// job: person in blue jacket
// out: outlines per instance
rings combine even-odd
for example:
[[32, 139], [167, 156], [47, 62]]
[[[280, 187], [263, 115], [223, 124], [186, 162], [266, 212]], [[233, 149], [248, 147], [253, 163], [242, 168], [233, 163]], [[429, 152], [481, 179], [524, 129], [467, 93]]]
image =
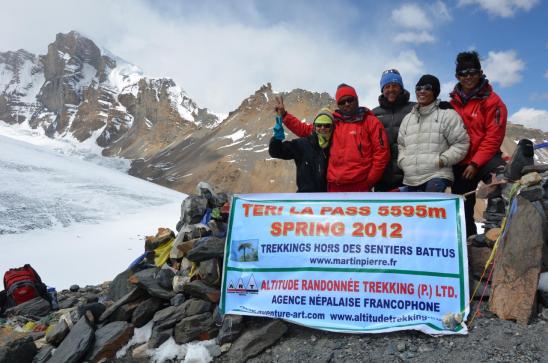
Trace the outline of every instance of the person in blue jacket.
[[294, 160], [296, 167], [296, 173], [298, 192], [327, 192], [327, 182], [326, 177], [330, 143], [333, 130], [333, 116], [329, 109], [323, 108], [316, 116], [314, 120], [314, 131], [308, 136], [284, 142], [285, 134], [282, 122], [282, 110], [277, 109], [276, 124], [273, 129], [274, 135], [270, 140], [269, 149], [269, 153], [271, 157], [286, 160]]

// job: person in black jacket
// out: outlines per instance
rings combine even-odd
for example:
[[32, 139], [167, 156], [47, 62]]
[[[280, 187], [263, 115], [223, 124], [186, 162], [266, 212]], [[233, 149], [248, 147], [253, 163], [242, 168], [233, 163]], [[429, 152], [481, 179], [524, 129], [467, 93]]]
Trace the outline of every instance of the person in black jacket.
[[282, 115], [278, 114], [276, 118], [276, 124], [273, 130], [275, 135], [270, 139], [269, 149], [269, 153], [271, 157], [287, 160], [294, 160], [296, 167], [296, 173], [298, 192], [327, 192], [327, 187], [326, 174], [329, 149], [331, 137], [333, 130], [333, 117], [330, 111], [326, 107], [317, 114], [314, 120], [314, 131], [308, 136], [288, 141], [283, 141], [285, 137], [282, 122]]
[[380, 181], [374, 187], [374, 191], [389, 191], [403, 186], [403, 171], [397, 166], [398, 150], [398, 145], [397, 143], [399, 128], [405, 115], [409, 113], [415, 104], [409, 101], [410, 95], [404, 87], [401, 75], [396, 69], [390, 69], [383, 72], [380, 82], [381, 94], [378, 99], [380, 105], [372, 110], [375, 116], [380, 120], [384, 127], [388, 136], [390, 147], [391, 158], [385, 169]]

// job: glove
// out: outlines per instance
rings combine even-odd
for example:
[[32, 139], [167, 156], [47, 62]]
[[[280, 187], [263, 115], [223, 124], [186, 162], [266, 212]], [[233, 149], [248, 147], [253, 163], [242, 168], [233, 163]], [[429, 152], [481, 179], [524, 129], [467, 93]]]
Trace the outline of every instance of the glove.
[[282, 117], [280, 116], [276, 116], [276, 124], [273, 129], [274, 139], [281, 141], [285, 139], [285, 134], [282, 121]]

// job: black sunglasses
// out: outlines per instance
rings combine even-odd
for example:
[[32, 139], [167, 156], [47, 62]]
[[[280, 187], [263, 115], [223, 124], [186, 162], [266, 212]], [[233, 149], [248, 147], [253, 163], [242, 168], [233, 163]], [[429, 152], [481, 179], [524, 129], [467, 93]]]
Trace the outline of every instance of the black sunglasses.
[[319, 123], [321, 124], [315, 124], [315, 127], [320, 128], [322, 128], [331, 129], [332, 125], [330, 124], [323, 124]]
[[461, 77], [472, 76], [476, 75], [480, 73], [480, 70], [476, 69], [466, 69], [457, 72], [457, 76]]
[[415, 87], [415, 91], [417, 92], [424, 91], [431, 91], [433, 90], [433, 86], [430, 84], [426, 84], [424, 85], [420, 85]]
[[353, 97], [348, 97], [348, 98], [340, 100], [337, 104], [340, 106], [342, 106], [353, 103], [355, 100], [355, 98]]

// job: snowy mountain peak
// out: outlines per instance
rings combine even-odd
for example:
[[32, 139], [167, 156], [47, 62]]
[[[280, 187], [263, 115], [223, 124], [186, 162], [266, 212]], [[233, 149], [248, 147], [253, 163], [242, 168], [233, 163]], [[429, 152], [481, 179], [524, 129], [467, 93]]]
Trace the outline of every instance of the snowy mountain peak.
[[49, 44], [47, 54], [36, 56], [24, 50], [0, 53], [0, 120], [11, 124], [26, 123], [33, 129], [41, 129], [50, 137], [74, 138], [80, 142], [93, 138], [95, 143], [103, 148], [106, 155], [116, 155], [133, 158], [145, 156], [150, 152], [135, 144], [152, 143], [147, 149], [154, 150], [166, 146], [183, 132], [189, 132], [197, 127], [214, 127], [220, 122], [219, 117], [198, 106], [181, 87], [177, 86], [173, 80], [165, 78], [147, 78], [139, 67], [101, 48], [90, 39], [75, 31], [57, 34], [54, 42]]

